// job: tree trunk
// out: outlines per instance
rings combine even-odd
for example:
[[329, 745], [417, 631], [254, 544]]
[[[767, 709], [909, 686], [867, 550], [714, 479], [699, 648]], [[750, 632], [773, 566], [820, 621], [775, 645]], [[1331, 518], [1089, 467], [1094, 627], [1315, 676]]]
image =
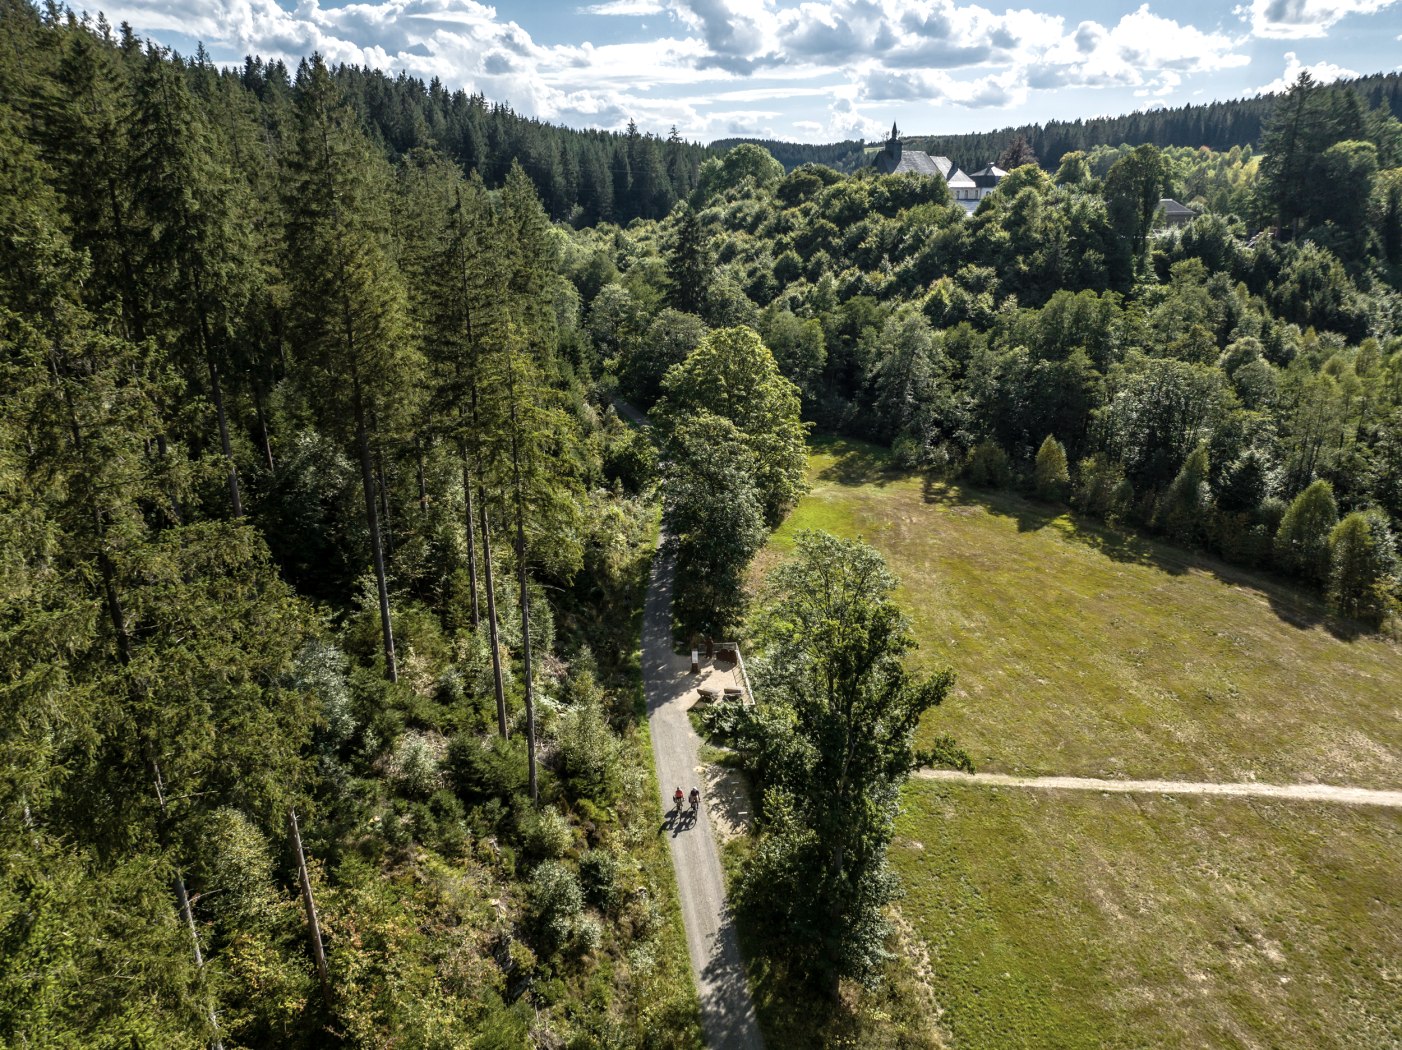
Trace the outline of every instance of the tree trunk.
[[[515, 544], [519, 587], [519, 597], [522, 637], [524, 689], [527, 740], [529, 795], [533, 803], [538, 802], [538, 789], [532, 652], [530, 638], [530, 613], [524, 520], [525, 511], [521, 475], [517, 408], [514, 391], [514, 370], [508, 362], [508, 397], [510, 406], [511, 446], [515, 510], [516, 540]], [[514, 355], [514, 350], [508, 346], [507, 355]]]
[[221, 447], [228, 469], [228, 481], [233, 513], [236, 518], [244, 517], [237, 466], [233, 457], [226, 413], [218, 367], [206, 348], [206, 358], [211, 386], [211, 392], [216, 411]]
[[497, 708], [499, 733], [502, 738], [510, 738], [507, 721], [495, 599], [492, 556], [490, 546], [490, 532], [485, 500], [479, 498], [478, 505], [480, 519], [487, 607], [495, 696]]
[[289, 817], [299, 868], [299, 877], [304, 904], [307, 913], [309, 938], [325, 1004], [329, 1010], [332, 1004], [331, 986], [318, 917], [295, 810], [289, 809]]
[[480, 622], [476, 554], [476, 545], [471, 478], [466, 451], [459, 441], [459, 451], [461, 460], [463, 489], [465, 505], [465, 523], [470, 589], [470, 623], [475, 632]]
[[[203, 981], [205, 963], [183, 874], [177, 867], [174, 879], [174, 885], [181, 917], [186, 924], [191, 938], [193, 953], [198, 972]], [[163, 825], [166, 808], [163, 780], [158, 762], [152, 757], [151, 768]], [[207, 1004], [207, 1013], [214, 1035], [213, 1050], [224, 1050], [219, 1034], [219, 1023], [212, 996]], [[163, 831], [160, 837], [164, 839]]]
[[384, 469], [382, 456], [377, 450], [374, 454], [375, 476], [378, 482], [378, 488], [381, 505], [381, 519], [384, 547], [386, 557], [392, 559], [394, 555], [393, 531], [390, 513], [390, 504], [388, 494], [388, 484], [387, 475]]
[[424, 461], [424, 455], [421, 436], [416, 432], [415, 436], [416, 472], [419, 506], [422, 514], [427, 515], [428, 511], [428, 495], [426, 485]]
[[253, 388], [254, 392], [254, 400], [259, 429], [259, 436], [267, 465], [270, 473], [275, 471], [275, 463], [267, 420], [265, 397], [260, 383], [255, 381]]
[[366, 519], [371, 541], [377, 585], [384, 651], [386, 662], [386, 677], [392, 682], [397, 682], [398, 678], [383, 548], [378, 517], [374, 474], [360, 382], [357, 370], [352, 375], [355, 425], [361, 468]]

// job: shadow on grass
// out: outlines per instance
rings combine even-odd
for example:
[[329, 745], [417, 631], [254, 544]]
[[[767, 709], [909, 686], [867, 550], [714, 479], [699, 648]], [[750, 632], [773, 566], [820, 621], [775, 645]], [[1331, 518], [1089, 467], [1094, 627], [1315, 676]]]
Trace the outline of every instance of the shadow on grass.
[[887, 450], [879, 446], [849, 438], [821, 437], [811, 441], [811, 451], [833, 457], [833, 462], [818, 472], [817, 479], [846, 486], [874, 485], [880, 487], [900, 479], [912, 476], [913, 472], [898, 465]]
[[745, 922], [736, 923], [761, 1029], [769, 1047], [928, 1047], [945, 1045], [934, 1037], [938, 1015], [909, 991], [904, 961], [897, 952], [886, 966], [876, 987], [868, 990], [846, 980], [836, 1001], [817, 991], [792, 973], [782, 959], [782, 948], [747, 929]]
[[[923, 502], [955, 508], [979, 506], [996, 516], [1015, 519], [1019, 532], [1035, 532], [1051, 526], [1064, 538], [1095, 550], [1116, 562], [1147, 566], [1175, 576], [1194, 571], [1206, 573], [1227, 584], [1261, 594], [1278, 618], [1298, 630], [1323, 628], [1335, 638], [1349, 642], [1373, 633], [1366, 625], [1334, 615], [1319, 597], [1288, 581], [1232, 565], [1211, 556], [1152, 539], [1133, 530], [1105, 524], [1060, 507], [1005, 490], [979, 489], [926, 472], [922, 477]], [[813, 452], [831, 457], [833, 462], [818, 471], [817, 479], [849, 487], [880, 486], [916, 476], [916, 472], [899, 466], [887, 450], [878, 445], [844, 437], [819, 437], [810, 442]]]
[[1334, 615], [1320, 599], [1289, 582], [1229, 564], [1214, 557], [1153, 539], [1134, 531], [1096, 521], [1068, 509], [1002, 490], [985, 490], [926, 476], [921, 487], [924, 503], [952, 507], [979, 506], [994, 515], [1015, 520], [1019, 532], [1035, 532], [1050, 527], [1066, 539], [1092, 549], [1117, 562], [1140, 565], [1177, 576], [1194, 571], [1210, 575], [1223, 583], [1260, 594], [1279, 619], [1300, 631], [1321, 627], [1338, 640], [1353, 641], [1370, 633], [1365, 625]]

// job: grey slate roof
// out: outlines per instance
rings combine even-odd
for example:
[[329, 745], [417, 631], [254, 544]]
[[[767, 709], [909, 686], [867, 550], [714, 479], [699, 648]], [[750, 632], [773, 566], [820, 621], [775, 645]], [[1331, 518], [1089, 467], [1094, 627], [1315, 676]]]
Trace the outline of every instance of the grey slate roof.
[[1162, 198], [1159, 203], [1159, 208], [1164, 212], [1166, 217], [1172, 218], [1177, 217], [1194, 217], [1198, 214], [1192, 209], [1170, 198]]
[[994, 164], [990, 164], [985, 168], [973, 173], [971, 177], [976, 186], [983, 187], [994, 187], [1008, 173]]
[[[885, 164], [879, 164], [883, 171], [890, 174], [912, 172], [929, 176], [945, 176], [952, 163], [946, 158], [931, 156], [923, 151], [903, 149], [899, 160], [892, 166]], [[890, 156], [888, 154], [881, 154], [879, 160]]]

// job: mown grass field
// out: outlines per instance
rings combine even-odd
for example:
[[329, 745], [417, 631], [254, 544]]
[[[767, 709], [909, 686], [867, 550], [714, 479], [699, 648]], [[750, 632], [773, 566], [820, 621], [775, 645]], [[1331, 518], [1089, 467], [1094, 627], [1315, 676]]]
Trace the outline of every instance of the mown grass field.
[[900, 594], [921, 647], [916, 660], [953, 665], [959, 677], [953, 696], [927, 721], [926, 732], [952, 732], [983, 771], [1225, 781], [1320, 782], [1384, 788], [1402, 785], [1402, 647], [1331, 622], [1321, 602], [1286, 584], [1147, 539], [1094, 524], [1014, 494], [969, 490], [890, 470], [884, 453], [864, 444], [832, 441], [817, 443], [810, 464], [811, 491], [757, 559], [756, 574], [784, 554], [797, 530], [811, 527], [865, 539], [880, 549], [903, 582]]
[[1033, 792], [925, 782], [908, 788], [891, 858], [909, 894], [900, 906], [930, 950], [935, 990], [953, 1046], [970, 1050], [1137, 1048], [1394, 1048], [1402, 1045], [1402, 817], [1395, 811], [1257, 800]]
[[[1029, 791], [915, 781], [908, 786], [891, 858], [908, 892], [901, 909], [927, 947], [951, 1045], [972, 1050], [1123, 1047], [1402, 1047], [1402, 811], [1242, 799]], [[1203, 780], [1317, 781], [1383, 788], [1402, 786], [1402, 648], [1330, 620], [1320, 602], [1278, 581], [1088, 522], [1012, 494], [970, 491], [891, 469], [883, 453], [857, 443], [823, 442], [813, 449], [810, 493], [759, 558], [756, 574], [782, 556], [801, 527], [863, 537], [881, 549], [898, 575], [925, 662], [952, 664], [960, 677], [954, 696], [928, 718], [922, 733], [953, 733], [984, 771]]]

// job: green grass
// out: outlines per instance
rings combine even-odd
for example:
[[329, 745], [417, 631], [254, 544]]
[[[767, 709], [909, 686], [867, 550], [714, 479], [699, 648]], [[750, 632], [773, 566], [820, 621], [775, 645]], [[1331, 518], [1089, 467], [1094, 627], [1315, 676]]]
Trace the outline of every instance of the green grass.
[[954, 666], [959, 678], [950, 699], [926, 721], [925, 733], [952, 732], [983, 771], [1213, 780], [1311, 781], [1394, 788], [1402, 779], [1402, 650], [1394, 643], [1356, 633], [1330, 619], [1319, 600], [1291, 585], [1126, 532], [1115, 531], [1017, 495], [971, 490], [888, 469], [887, 456], [869, 445], [829, 440], [816, 445], [810, 464], [811, 490], [757, 561], [757, 574], [788, 550], [797, 529], [814, 528], [864, 538], [879, 548], [902, 581], [900, 599], [911, 616], [923, 661]]
[[[1402, 813], [1393, 810], [1243, 799], [1034, 791], [912, 781], [891, 855], [908, 893], [900, 907], [929, 951], [944, 1026], [958, 1048], [1241, 1047], [1402, 1048]], [[954, 666], [959, 684], [944, 707], [930, 713], [921, 734], [952, 733], [985, 771], [1204, 780], [1311, 781], [1393, 788], [1402, 782], [1402, 648], [1332, 620], [1316, 598], [1281, 581], [1081, 519], [1014, 494], [977, 492], [892, 469], [885, 453], [864, 444], [817, 442], [811, 460], [811, 490], [756, 563], [756, 576], [783, 556], [802, 527], [865, 538], [881, 550], [903, 582], [899, 598], [911, 615], [921, 661]]]
[[1402, 1046], [1402, 819], [1395, 811], [1235, 799], [1035, 792], [919, 782], [910, 785], [891, 858], [908, 892], [902, 908], [930, 949], [937, 995], [955, 1046], [969, 1048], [1254, 1047], [1377, 1048]]

